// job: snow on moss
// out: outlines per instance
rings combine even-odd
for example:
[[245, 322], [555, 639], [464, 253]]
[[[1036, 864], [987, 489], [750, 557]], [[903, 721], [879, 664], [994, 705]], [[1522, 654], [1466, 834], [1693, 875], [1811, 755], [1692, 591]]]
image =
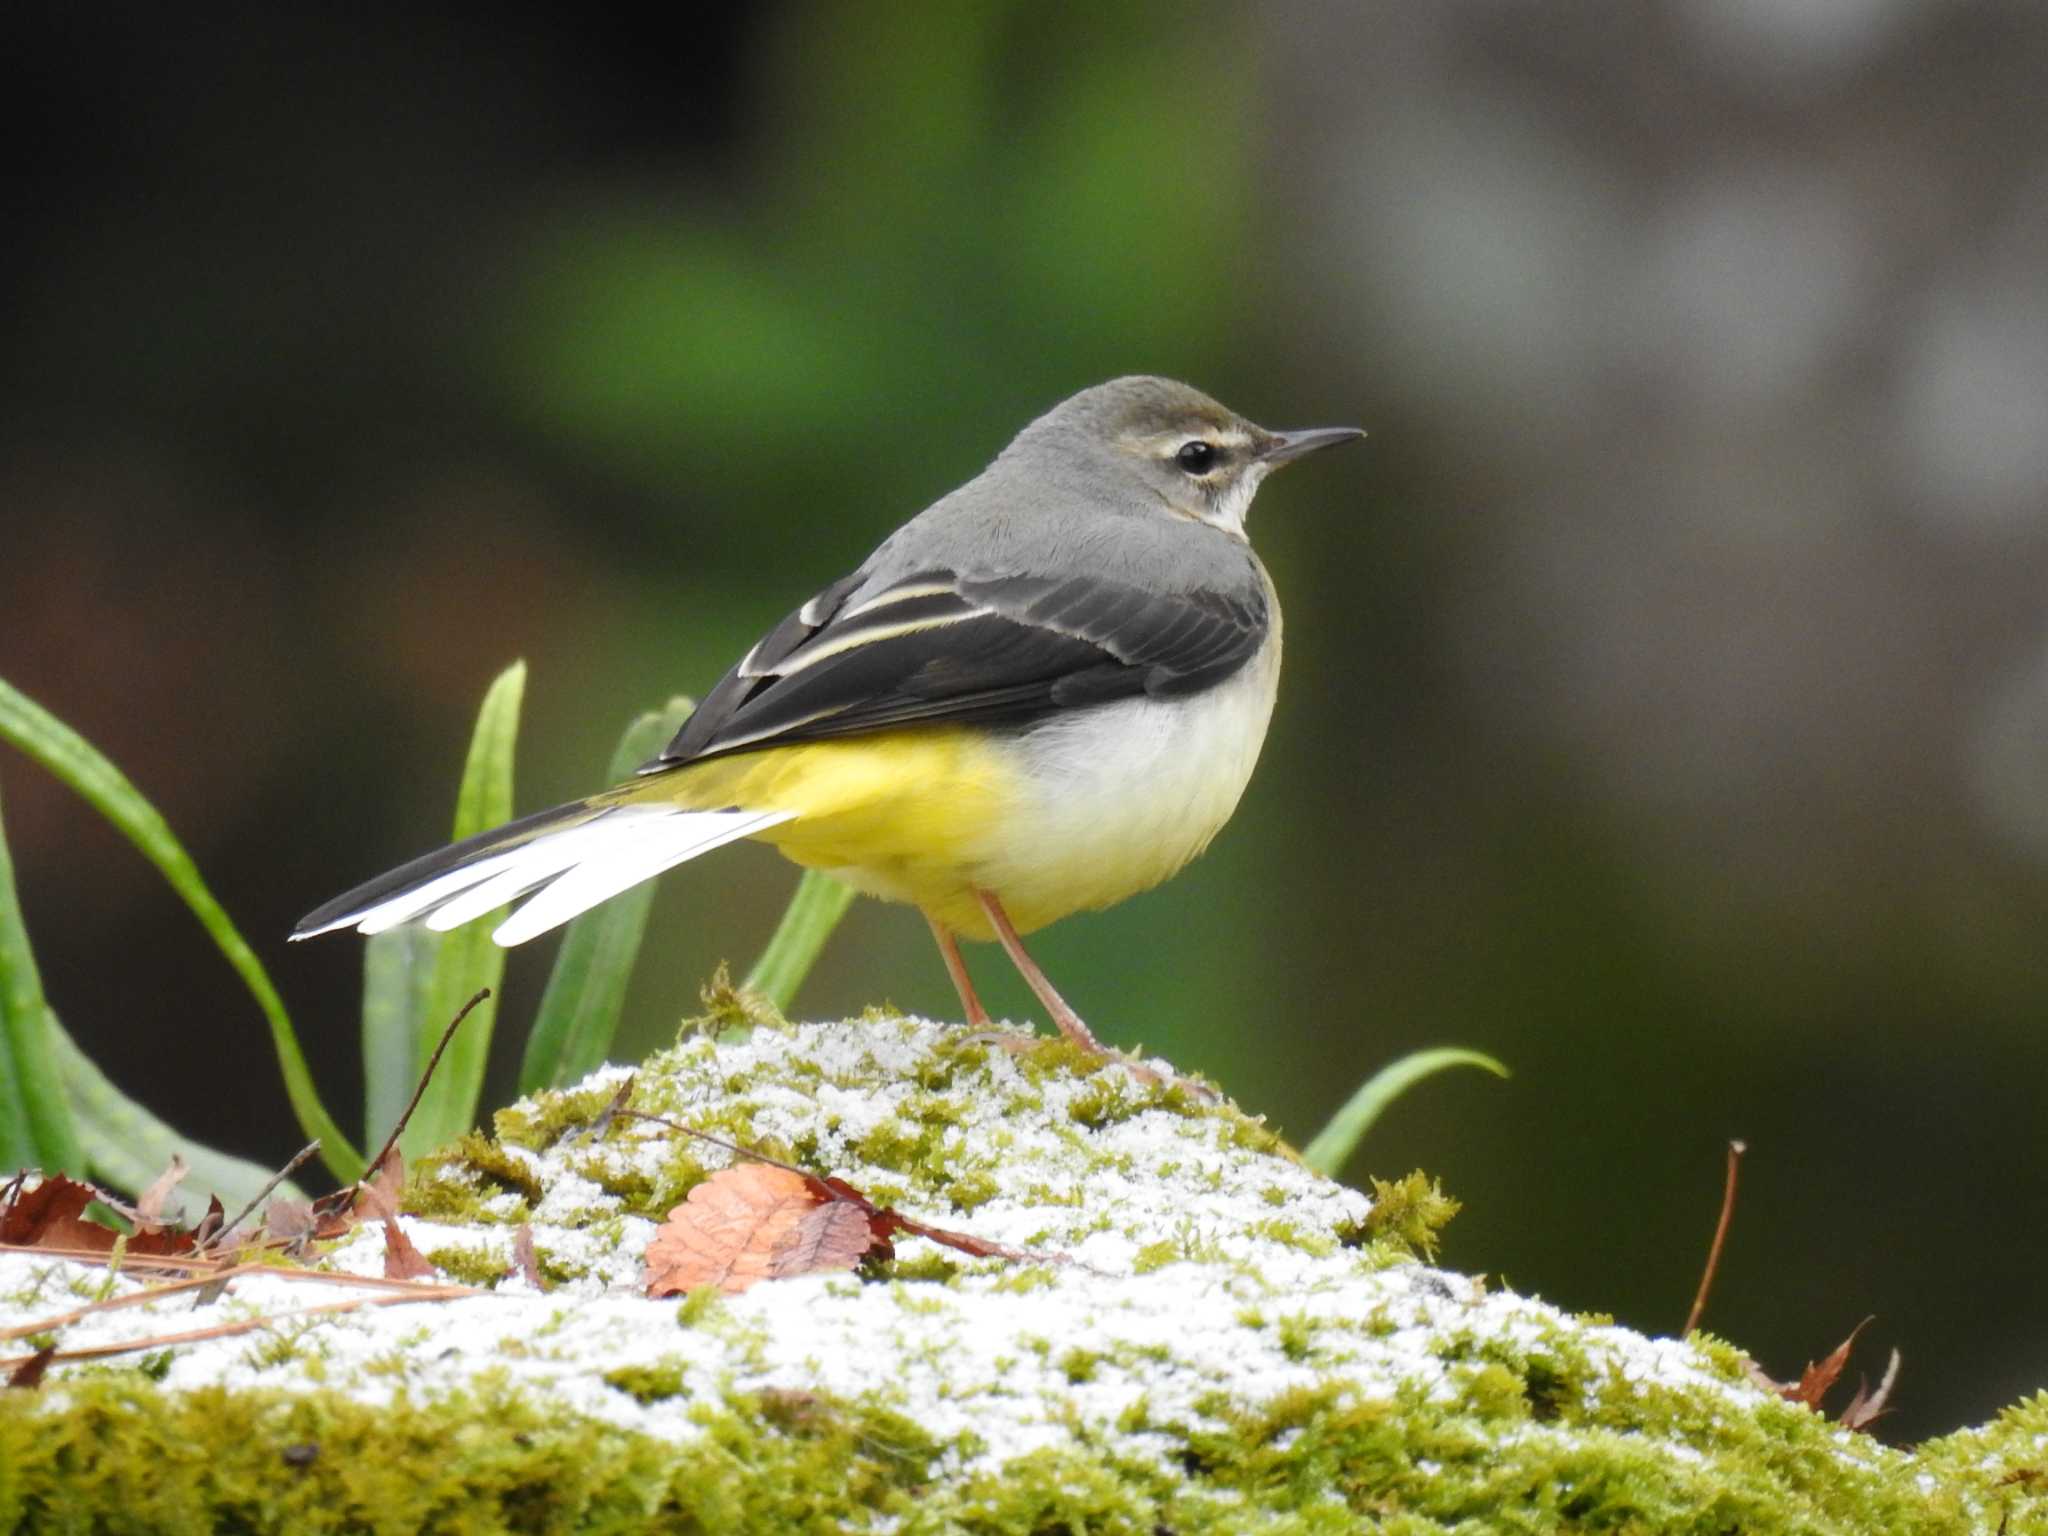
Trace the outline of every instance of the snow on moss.
[[[742, 1440], [760, 1476], [785, 1475], [799, 1451], [846, 1483], [832, 1517], [850, 1528], [1028, 1530], [1085, 1494], [1082, 1529], [1337, 1529], [1364, 1510], [1432, 1531], [1503, 1509], [1598, 1529], [1989, 1530], [2013, 1505], [1978, 1479], [1940, 1474], [1750, 1388], [1727, 1348], [1650, 1339], [1417, 1263], [1408, 1245], [1452, 1208], [1421, 1178], [1382, 1187], [1382, 1204], [1306, 1170], [1258, 1121], [1046, 1044], [1015, 1053], [924, 1020], [874, 1016], [838, 1024], [757, 1027], [742, 1041], [693, 1037], [638, 1070], [633, 1107], [851, 1182], [911, 1218], [1047, 1255], [1035, 1264], [973, 1258], [915, 1239], [868, 1272], [766, 1282], [737, 1297], [642, 1298], [640, 1255], [661, 1216], [734, 1154], [652, 1121], [601, 1115], [628, 1073], [619, 1068], [500, 1113], [495, 1140], [475, 1137], [416, 1168], [403, 1223], [416, 1246], [486, 1295], [287, 1321], [258, 1333], [180, 1346], [149, 1361], [151, 1413], [233, 1401], [256, 1416], [299, 1401], [335, 1435], [378, 1433], [349, 1416], [370, 1409], [391, 1422], [500, 1420], [519, 1402], [532, 1448], [597, 1435], [663, 1488], [696, 1487], [682, 1471]], [[68, 1349], [290, 1312], [346, 1293], [283, 1278], [248, 1277], [205, 1306], [177, 1300], [95, 1314], [62, 1332]], [[103, 1272], [0, 1255], [0, 1328], [34, 1323], [107, 1286]], [[40, 1394], [3, 1405], [0, 1438], [32, 1420], [107, 1411], [99, 1393], [142, 1379], [129, 1368], [57, 1368]], [[332, 1272], [381, 1274], [382, 1230], [366, 1226], [325, 1259]], [[514, 1232], [530, 1223], [547, 1292], [510, 1277]], [[1977, 1463], [2010, 1472], [2013, 1456], [1971, 1447]], [[572, 1455], [582, 1478], [608, 1461]]]

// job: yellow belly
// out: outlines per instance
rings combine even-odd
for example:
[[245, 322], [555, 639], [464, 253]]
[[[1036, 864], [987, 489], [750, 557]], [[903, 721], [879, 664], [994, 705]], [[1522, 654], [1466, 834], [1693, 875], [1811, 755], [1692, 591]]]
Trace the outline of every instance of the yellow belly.
[[909, 728], [876, 736], [772, 748], [713, 759], [652, 781], [648, 798], [670, 798], [697, 808], [781, 809], [796, 817], [759, 835], [799, 865], [823, 869], [873, 897], [916, 904], [972, 937], [992, 936], [973, 899], [972, 866], [989, 829], [1011, 811], [1020, 798], [1013, 774], [985, 736], [959, 726]]
[[954, 726], [915, 727], [868, 736], [733, 754], [651, 779], [630, 798], [669, 799], [701, 810], [729, 807], [794, 812], [794, 818], [757, 835], [800, 865], [822, 869], [868, 895], [916, 905], [963, 938], [995, 937], [975, 894], [992, 890], [1022, 933], [1078, 910], [1106, 907], [1168, 879], [1204, 848], [1232, 813], [1255, 763], [1278, 681], [1278, 632], [1263, 653], [1227, 683], [1195, 697], [1168, 702], [1141, 698], [1079, 710], [1029, 732], [1000, 734]]

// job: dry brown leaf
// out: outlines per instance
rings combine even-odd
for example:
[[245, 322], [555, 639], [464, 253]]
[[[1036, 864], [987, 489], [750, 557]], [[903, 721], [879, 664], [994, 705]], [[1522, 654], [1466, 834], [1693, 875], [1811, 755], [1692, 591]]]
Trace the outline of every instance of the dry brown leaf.
[[379, 1219], [398, 1211], [404, 1184], [404, 1159], [395, 1146], [386, 1152], [377, 1165], [360, 1180], [355, 1188], [355, 1203], [359, 1210], [367, 1208]]
[[1866, 1395], [1866, 1383], [1861, 1379], [1851, 1400], [1839, 1416], [1839, 1423], [1852, 1430], [1864, 1431], [1878, 1418], [1888, 1411], [1889, 1398], [1902, 1365], [1901, 1353], [1895, 1348], [1891, 1351], [1887, 1368], [1876, 1390]]
[[512, 1264], [507, 1273], [520, 1277], [536, 1290], [544, 1292], [550, 1288], [539, 1270], [533, 1232], [530, 1223], [522, 1223], [515, 1233], [512, 1248]]
[[[1752, 1383], [1789, 1401], [1801, 1404], [1817, 1412], [1824, 1412], [1823, 1400], [1840, 1378], [1858, 1337], [1873, 1319], [1865, 1318], [1836, 1349], [1818, 1362], [1809, 1362], [1796, 1382], [1781, 1382], [1772, 1378], [1751, 1359], [1744, 1362]], [[1861, 1382], [1837, 1420], [1848, 1429], [1862, 1431], [1885, 1413], [1902, 1364], [1898, 1350], [1893, 1349], [1886, 1372], [1874, 1393], [1866, 1391], [1866, 1383]]]
[[174, 1153], [165, 1171], [145, 1189], [137, 1200], [134, 1210], [135, 1219], [146, 1229], [164, 1226], [163, 1213], [165, 1203], [177, 1185], [187, 1174], [189, 1169], [182, 1157]]
[[1805, 1367], [1797, 1384], [1781, 1388], [1781, 1396], [1819, 1411], [1826, 1394], [1832, 1389], [1846, 1365], [1856, 1339], [1872, 1319], [1866, 1318], [1828, 1355], [1818, 1362], [1811, 1362]]
[[0, 1243], [24, 1247], [49, 1247], [110, 1252], [118, 1235], [112, 1228], [84, 1219], [83, 1211], [99, 1195], [92, 1187], [61, 1175], [45, 1176], [33, 1189], [24, 1189], [25, 1176], [18, 1176], [8, 1185], [0, 1202]]
[[[226, 1215], [218, 1195], [210, 1196], [207, 1210], [189, 1235], [166, 1229], [138, 1233], [129, 1238], [128, 1251], [153, 1254], [183, 1251], [184, 1246], [208, 1247], [212, 1245], [223, 1231]], [[183, 1245], [162, 1246], [167, 1240], [175, 1244], [182, 1238]]]
[[723, 1170], [692, 1189], [683, 1204], [673, 1209], [648, 1246], [646, 1257], [646, 1293], [656, 1298], [710, 1285], [735, 1294], [764, 1279], [851, 1269], [872, 1251], [888, 1246], [870, 1229], [874, 1209], [863, 1199], [843, 1199], [826, 1182], [787, 1168], [763, 1164], [744, 1164]]
[[274, 1196], [266, 1206], [263, 1223], [263, 1235], [266, 1241], [279, 1245], [286, 1256], [303, 1260], [311, 1255], [314, 1242], [336, 1239], [346, 1235], [355, 1224], [352, 1214], [321, 1202]]
[[279, 1196], [271, 1199], [264, 1210], [263, 1231], [267, 1238], [285, 1243], [289, 1247], [311, 1236], [317, 1227], [312, 1201]]
[[55, 1345], [46, 1345], [14, 1366], [8, 1373], [6, 1385], [11, 1389], [32, 1389], [40, 1384], [57, 1353]]
[[408, 1280], [422, 1279], [438, 1273], [434, 1265], [423, 1256], [394, 1220], [387, 1219], [383, 1226], [386, 1246], [384, 1268], [384, 1278]]
[[385, 1241], [384, 1275], [386, 1279], [414, 1280], [437, 1274], [436, 1269], [419, 1251], [399, 1226], [396, 1218], [398, 1195], [402, 1182], [402, 1163], [395, 1149], [383, 1160], [373, 1177], [357, 1187], [357, 1205], [367, 1216], [382, 1222]]

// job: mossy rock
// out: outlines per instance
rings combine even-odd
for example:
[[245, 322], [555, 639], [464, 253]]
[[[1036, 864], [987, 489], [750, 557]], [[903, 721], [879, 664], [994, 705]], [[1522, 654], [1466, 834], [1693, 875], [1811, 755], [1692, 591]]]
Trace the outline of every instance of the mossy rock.
[[[1730, 1346], [1647, 1338], [1428, 1267], [1421, 1256], [1454, 1206], [1419, 1175], [1359, 1194], [1309, 1172], [1256, 1120], [1048, 1049], [1013, 1055], [925, 1021], [873, 1017], [835, 1025], [758, 1025], [742, 1043], [694, 1038], [639, 1069], [634, 1108], [844, 1178], [907, 1216], [1041, 1254], [1039, 1263], [974, 1257], [913, 1239], [864, 1272], [772, 1280], [735, 1297], [642, 1298], [640, 1258], [660, 1216], [733, 1154], [645, 1119], [604, 1115], [624, 1071], [511, 1107], [495, 1127], [415, 1169], [403, 1222], [416, 1246], [488, 1292], [456, 1300], [310, 1313], [349, 1292], [291, 1277], [240, 1279], [226, 1295], [96, 1312], [60, 1331], [67, 1350], [270, 1317], [264, 1329], [51, 1371], [40, 1387], [0, 1394], [0, 1533], [18, 1531], [1188, 1533], [1488, 1532], [1915, 1533], [2048, 1531], [2048, 1397], [2029, 1400], [1982, 1429], [1902, 1452], [1753, 1388]], [[143, 1280], [15, 1253], [0, 1257], [0, 1328], [27, 1328]], [[372, 1226], [325, 1257], [327, 1270], [381, 1273], [384, 1240]], [[512, 1276], [519, 1225], [531, 1225], [545, 1292]]]

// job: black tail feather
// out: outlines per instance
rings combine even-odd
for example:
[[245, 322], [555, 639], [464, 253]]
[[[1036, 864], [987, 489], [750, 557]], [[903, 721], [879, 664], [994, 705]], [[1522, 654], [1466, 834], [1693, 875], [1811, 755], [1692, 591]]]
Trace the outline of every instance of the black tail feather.
[[591, 801], [575, 801], [525, 816], [422, 856], [365, 883], [320, 906], [299, 921], [290, 938], [302, 939], [345, 923], [347, 919], [468, 863], [523, 843], [556, 826], [565, 826], [592, 813]]

